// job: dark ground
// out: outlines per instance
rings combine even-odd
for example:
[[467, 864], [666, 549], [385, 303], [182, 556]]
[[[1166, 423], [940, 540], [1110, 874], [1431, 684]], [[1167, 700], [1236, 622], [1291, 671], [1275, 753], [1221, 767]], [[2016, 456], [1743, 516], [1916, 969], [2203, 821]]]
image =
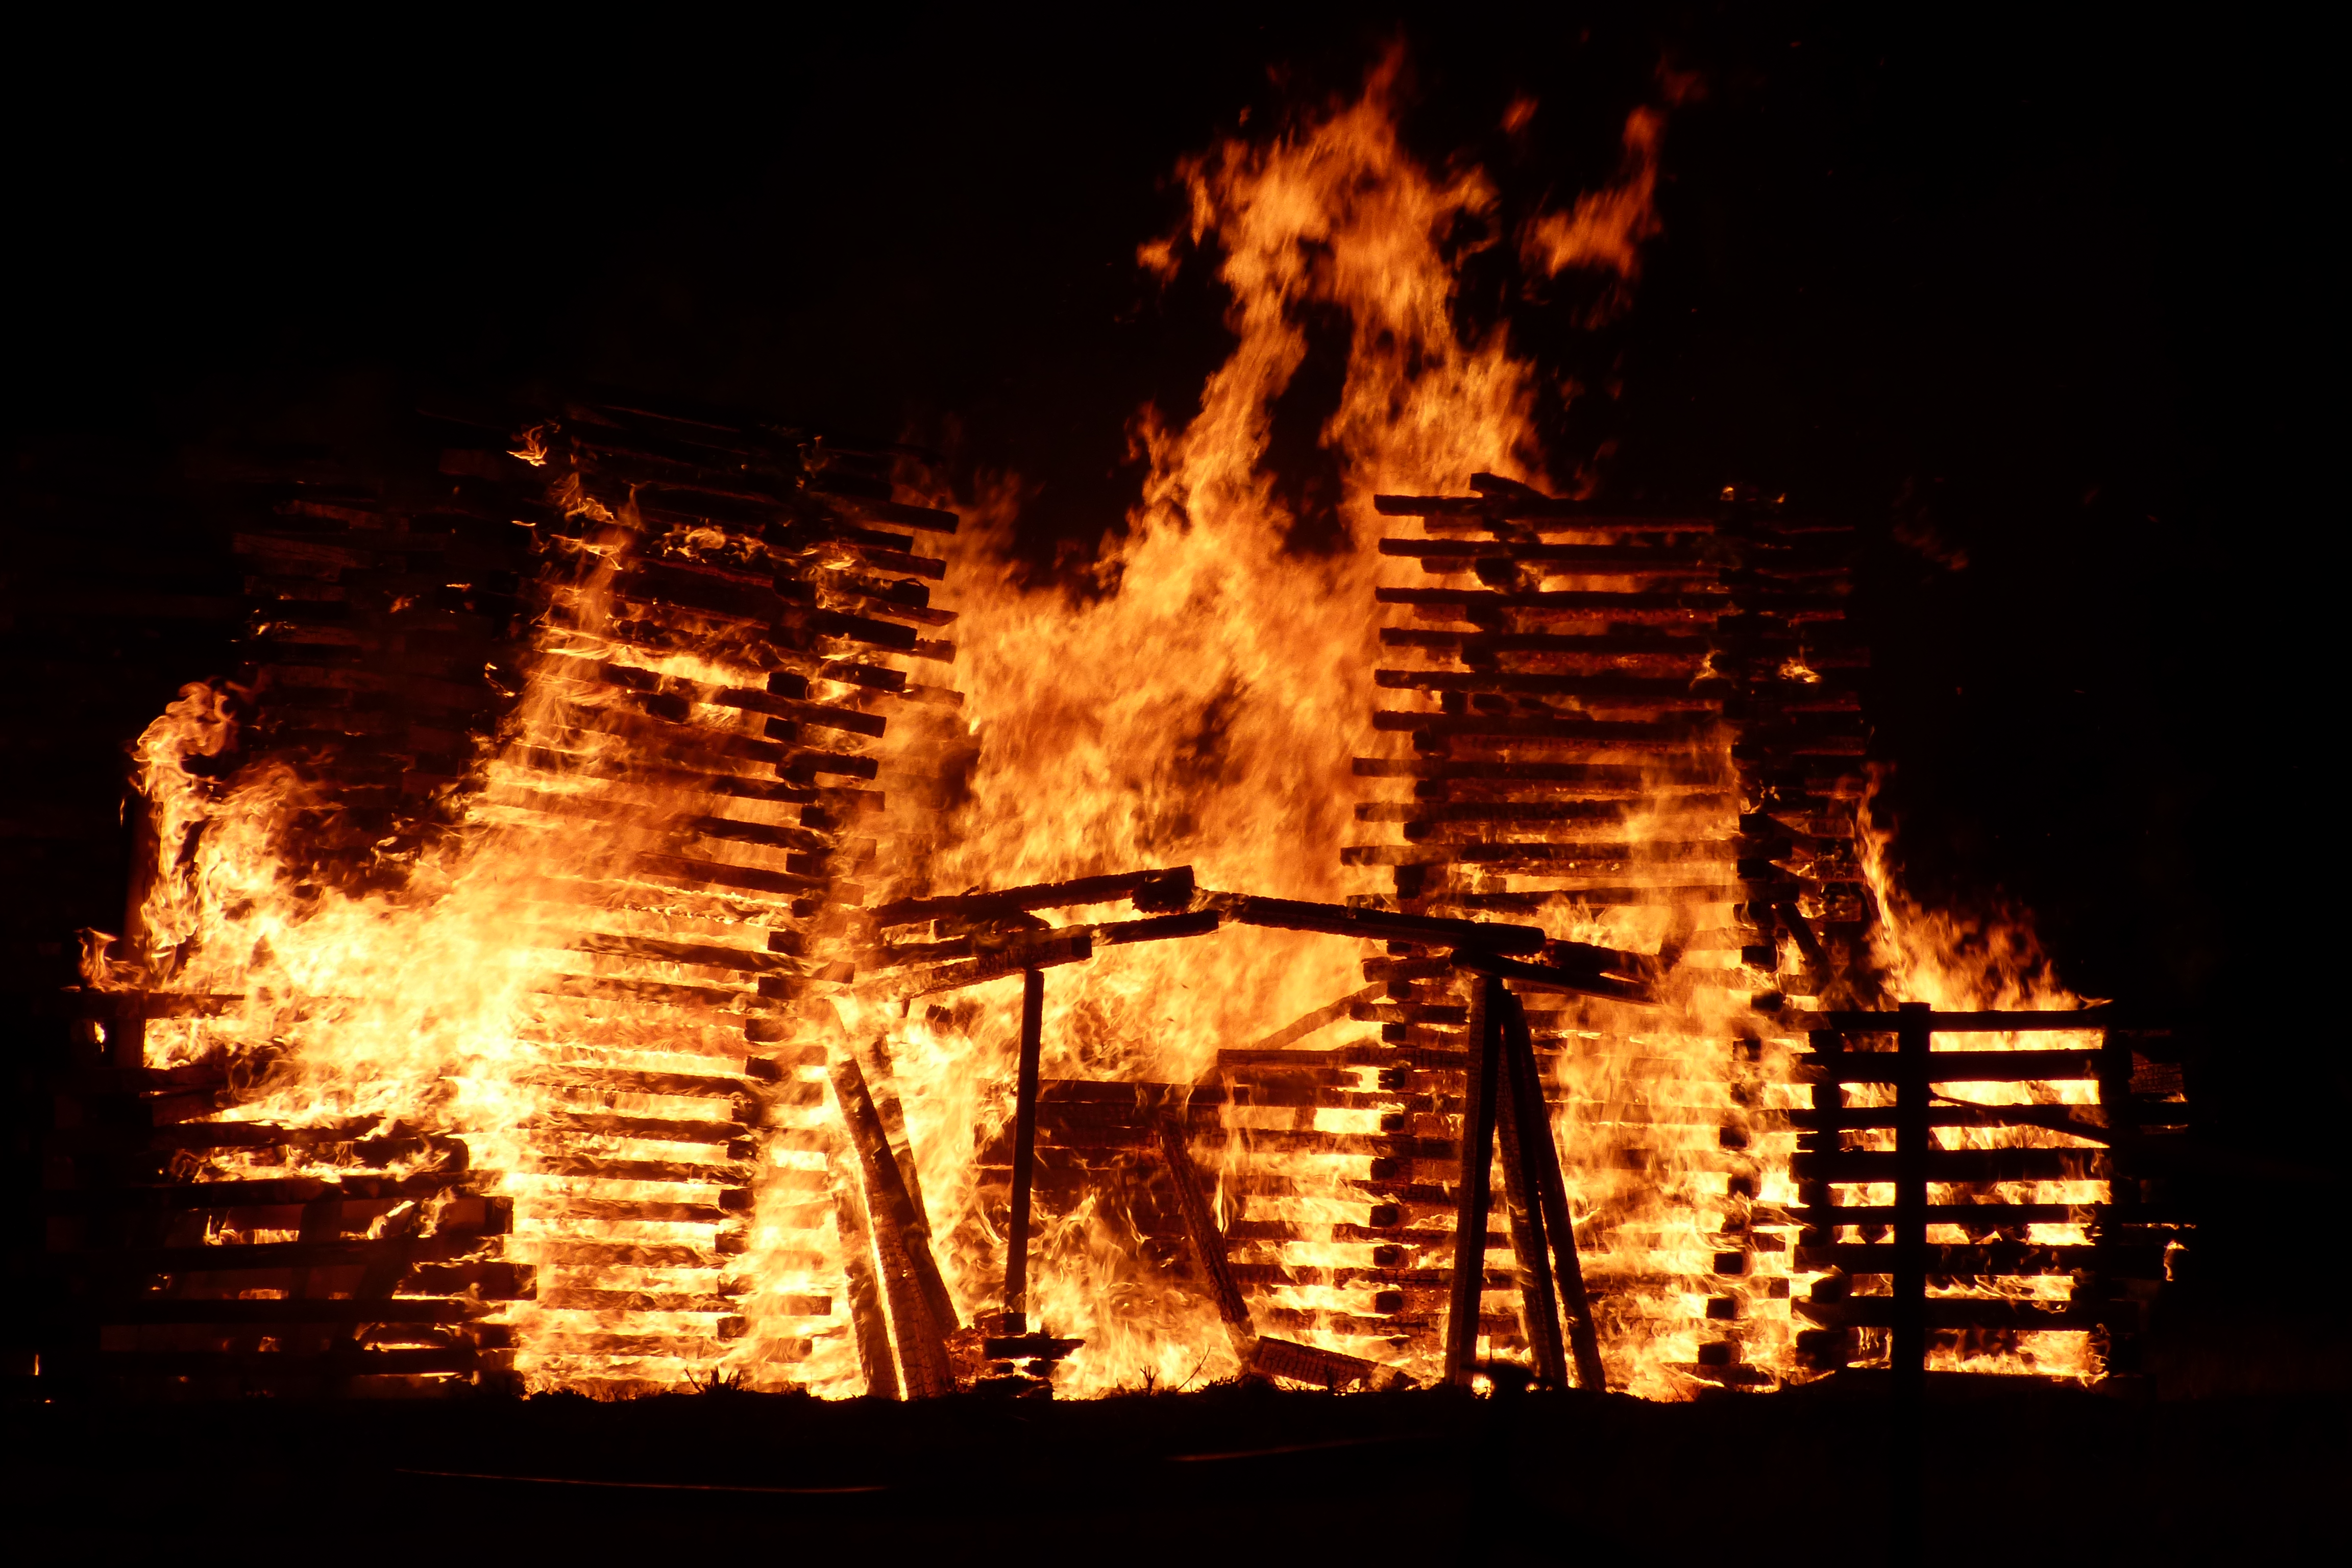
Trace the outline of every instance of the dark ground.
[[[1959, 10], [1895, 21], [1823, 6], [1693, 6], [1407, 20], [1414, 145], [1486, 163], [1513, 214], [1610, 178], [1626, 110], [1654, 98], [1662, 59], [1705, 83], [1668, 125], [1662, 217], [1631, 312], [1595, 335], [1572, 332], [1573, 292], [1510, 305], [1517, 341], [1595, 392], [1547, 413], [1561, 472], [1592, 457], [1607, 495], [1694, 498], [1741, 482], [1864, 529], [1864, 607], [1879, 656], [1868, 697], [1906, 877], [1932, 904], [2028, 909], [2069, 984], [2179, 1018], [2191, 1033], [2207, 1223], [2173, 1309], [2208, 1347], [2204, 1387], [2264, 1391], [2343, 1378], [2342, 1121], [2350, 1087], [2333, 993], [2340, 772], [2323, 759], [2335, 720], [2337, 396], [2314, 387], [2341, 355], [2318, 225], [2343, 177], [2310, 64], [2326, 52], [2283, 21]], [[1202, 268], [1155, 300], [1131, 259], [1181, 209], [1162, 178], [1181, 155], [1355, 86], [1395, 23], [1261, 22], [1210, 13], [1068, 26], [908, 10], [858, 30], [705, 19], [657, 36], [573, 18], [296, 35], [204, 19], [91, 34], [22, 28], [11, 68], [6, 494], [0, 496], [0, 647], [16, 708], [0, 746], [0, 991], [18, 1008], [69, 979], [73, 928], [115, 920], [122, 880], [119, 748], [187, 680], [219, 669], [234, 620], [123, 610], [123, 587], [232, 602], [237, 587], [214, 481], [243, 455], [312, 450], [363, 464], [411, 461], [435, 439], [409, 413], [425, 399], [507, 400], [610, 384], [942, 447], [961, 474], [1012, 468], [1034, 486], [1023, 546], [1039, 563], [1115, 521], [1131, 492], [1121, 429], [1146, 397], [1180, 418], [1226, 345]], [[1845, 1504], [1805, 1485], [1765, 1501], [1743, 1481], [1740, 1507], [1824, 1517]], [[1543, 104], [1519, 153], [1494, 127], [1520, 91]], [[1475, 324], [1513, 296], [1475, 270], [1463, 310]], [[1703, 1425], [1768, 1417], [1681, 1412], [1622, 1417]], [[16, 1031], [18, 1065], [47, 1037]]]
[[[339, 1561], [427, 1563], [654, 1550], [664, 1559], [827, 1553], [856, 1563], [1153, 1563], [1352, 1562], [1405, 1564], [1885, 1562], [1887, 1410], [1874, 1391], [1822, 1386], [1801, 1394], [1670, 1406], [1553, 1394], [1490, 1401], [1433, 1392], [1337, 1397], [1242, 1388], [1075, 1404], [963, 1398], [919, 1406], [717, 1394], [599, 1405], [574, 1398], [371, 1406], [244, 1405], [16, 1410], [7, 1481], [11, 1542], [47, 1559], [259, 1560], [330, 1546]], [[2136, 1405], [2071, 1389], [1936, 1390], [1926, 1496], [1930, 1563], [2291, 1563], [2334, 1560], [2352, 1456], [2346, 1405], [2306, 1398]]]

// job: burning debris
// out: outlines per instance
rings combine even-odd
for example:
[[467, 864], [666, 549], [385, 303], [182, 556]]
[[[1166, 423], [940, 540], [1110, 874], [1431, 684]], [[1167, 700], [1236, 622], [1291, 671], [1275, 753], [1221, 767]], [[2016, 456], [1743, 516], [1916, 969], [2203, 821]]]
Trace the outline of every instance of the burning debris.
[[[1194, 247], [1219, 247], [1240, 344], [1182, 431], [1145, 419], [1146, 495], [1081, 603], [1010, 583], [912, 450], [845, 449], [800, 431], [600, 403], [452, 446], [431, 486], [278, 481], [237, 540], [255, 618], [236, 680], [191, 688], [139, 741], [140, 876], [121, 935], [93, 938], [53, 1153], [46, 1374], [136, 1388], [347, 1390], [476, 1384], [625, 1393], [709, 1384], [922, 1398], [977, 1385], [1083, 1394], [1249, 1374], [1330, 1388], [1513, 1377], [1655, 1397], [1780, 1386], [1858, 1363], [2095, 1376], [2132, 1366], [2129, 1342], [2181, 1227], [2149, 1152], [2179, 1121], [2161, 1046], [2053, 991], [2004, 991], [1907, 929], [1865, 825], [1860, 647], [1846, 629], [1852, 533], [1733, 493], [1710, 508], [1639, 509], [1559, 498], [1534, 457], [1532, 374], [1503, 339], [1457, 336], [1449, 247], [1495, 206], [1475, 169], [1438, 184], [1398, 147], [1381, 76], [1362, 102], [1191, 169]], [[1273, 410], [1304, 359], [1306, 306], [1353, 323], [1345, 383], [1320, 437], [1338, 474], [1334, 551], [1296, 548], [1302, 503], [1265, 472]], [[1460, 474], [1472, 494], [1402, 494]]]

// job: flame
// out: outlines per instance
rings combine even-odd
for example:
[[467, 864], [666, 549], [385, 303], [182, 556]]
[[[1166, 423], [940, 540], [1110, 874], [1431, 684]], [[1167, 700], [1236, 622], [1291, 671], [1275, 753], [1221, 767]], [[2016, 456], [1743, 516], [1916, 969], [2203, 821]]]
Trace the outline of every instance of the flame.
[[[359, 832], [345, 805], [283, 760], [221, 773], [251, 692], [192, 685], [138, 742], [152, 852], [134, 929], [89, 955], [91, 985], [201, 995], [209, 1006], [147, 1026], [150, 1067], [234, 1057], [247, 1077], [232, 1119], [416, 1135], [404, 1171], [463, 1158], [515, 1212], [505, 1252], [538, 1286], [484, 1312], [512, 1333], [514, 1369], [534, 1387], [649, 1389], [719, 1377], [848, 1395], [870, 1385], [847, 1304], [877, 1261], [845, 1192], [842, 1119], [827, 1068], [856, 1061], [919, 1205], [955, 1313], [969, 1324], [1001, 1307], [1003, 1168], [987, 1163], [1010, 1121], [1020, 1001], [1013, 976], [928, 1003], [823, 965], [872, 935], [848, 916], [812, 925], [782, 896], [668, 883], [643, 869], [689, 838], [703, 858], [781, 870], [789, 820], [771, 799], [731, 797], [722, 816], [669, 773], [636, 697], [691, 714], [705, 738], [756, 738], [761, 716], [720, 699], [763, 684], [771, 663], [708, 637], [647, 638], [617, 584], [638, 559], [741, 570], [764, 546], [717, 524], [662, 529], [570, 469], [554, 424], [525, 431], [510, 456], [549, 475], [566, 526], [541, 531], [537, 612], [513, 706], [423, 847], [362, 846], [358, 873], [326, 874], [315, 846]], [[954, 542], [939, 605], [958, 615], [962, 693], [914, 688], [961, 762], [932, 797], [889, 773], [864, 880], [869, 901], [1188, 863], [1205, 887], [1329, 902], [1360, 893], [1356, 758], [1396, 753], [1374, 727], [1375, 586], [1403, 584], [1411, 565], [1376, 553], [1375, 493], [1455, 489], [1480, 472], [1549, 487], [1532, 422], [1537, 375], [1499, 327], [1466, 337], [1455, 310], [1461, 258], [1501, 244], [1496, 192], [1475, 166], [1430, 171], [1399, 142], [1393, 53], [1358, 96], [1261, 141], [1232, 140], [1181, 165], [1190, 222], [1138, 251], [1147, 272], [1214, 264], [1236, 344], [1181, 428], [1146, 407], [1132, 426], [1148, 477], [1084, 583], [1035, 585], [1009, 564], [1018, 481], [992, 491]], [[1766, 1379], [1792, 1377], [1788, 1219], [1791, 1035], [1759, 1026], [1721, 882], [1647, 905], [1551, 895], [1536, 915], [1552, 934], [1651, 955], [1669, 1006], [1647, 1015], [1582, 1001], [1548, 1013], [1566, 1108], [1557, 1128], [1615, 1386], [1662, 1398], [1696, 1392], [1720, 1253], [1748, 1246], [1742, 1353]], [[1234, 1083], [1219, 1055], [1318, 1016], [1306, 1046], [1379, 1043], [1333, 1003], [1362, 994], [1370, 943], [1232, 926], [1206, 937], [1120, 947], [1046, 973], [1044, 1076], [1223, 1093]], [[1407, 1113], [1373, 1067], [1348, 1067], [1318, 1105], [1226, 1104], [1195, 1143], [1220, 1225], [1262, 1227], [1255, 1326], [1430, 1376], [1428, 1349], [1392, 1348], [1357, 1328], [1382, 1294], [1361, 1156], [1288, 1147], [1292, 1134], [1376, 1135]], [[1069, 1393], [1186, 1385], [1235, 1373], [1245, 1347], [1200, 1286], [1154, 1255], [1134, 1189], [1111, 1179], [1041, 1198], [1028, 1308], [1034, 1322], [1083, 1342], [1058, 1378]], [[1954, 1005], [2065, 1005], [2021, 931], [1975, 932], [1991, 967], [1960, 962], [1971, 933], [1899, 899], [1877, 834], [1863, 858], [1887, 915], [1875, 958], [1895, 994]], [[1629, 116], [1621, 182], [1527, 226], [1517, 249], [1533, 273], [1593, 266], [1630, 284], [1654, 216], [1662, 111]], [[1738, 831], [1728, 731], [1715, 730], [1678, 760], [1716, 784], [1633, 784], [1605, 832], [1642, 866], [1672, 867]], [[1345, 323], [1346, 372], [1316, 438], [1332, 483], [1320, 493], [1275, 471], [1276, 416], [1309, 359], [1311, 321]], [[337, 1177], [347, 1166], [300, 1143], [206, 1155], [210, 1174]], [[772, 1005], [745, 980], [798, 921], [814, 945], [796, 1000]], [[782, 1079], [760, 1105], [677, 1086], [732, 1079], [764, 1059]], [[1048, 911], [1063, 926], [1119, 917], [1108, 906]]]
[[[1892, 1000], [1928, 1004], [1941, 1011], [2063, 1011], [2083, 1006], [2084, 1000], [2061, 984], [2025, 913], [2006, 907], [1979, 915], [1925, 908], [1902, 887], [1893, 864], [1894, 827], [1874, 811], [1887, 777], [1884, 767], [1874, 769], [1856, 819], [1861, 864], [1881, 915], [1872, 929], [1872, 956]], [[1936, 1337], [1929, 1346], [1930, 1370], [2027, 1373], [2089, 1381], [2101, 1374], [2101, 1362], [2089, 1331], [2063, 1330]], [[2089, 1243], [2091, 1208], [2110, 1197], [2105, 1180], [1999, 1183], [1980, 1191], [1980, 1202], [2079, 1205], [2084, 1216], [2080, 1223], [2034, 1225], [2027, 1237], [2035, 1244], [2081, 1247]], [[2095, 1106], [2100, 1086], [2086, 1079], [2030, 1081], [1938, 1081], [1933, 1091], [1948, 1103], [1989, 1106]], [[2102, 1148], [2101, 1141], [2040, 1125], [1936, 1128], [1939, 1148]], [[1987, 1278], [1930, 1292], [2062, 1302], [2068, 1300], [2073, 1282], [2063, 1275], [2017, 1275]], [[1945, 1048], [1988, 1049], [2096, 1048], [2103, 1041], [2098, 1030], [1960, 1036]], [[1969, 1240], [1959, 1226], [1932, 1226], [1931, 1242]], [[1930, 1202], [1968, 1203], [1969, 1194], [1931, 1190]]]

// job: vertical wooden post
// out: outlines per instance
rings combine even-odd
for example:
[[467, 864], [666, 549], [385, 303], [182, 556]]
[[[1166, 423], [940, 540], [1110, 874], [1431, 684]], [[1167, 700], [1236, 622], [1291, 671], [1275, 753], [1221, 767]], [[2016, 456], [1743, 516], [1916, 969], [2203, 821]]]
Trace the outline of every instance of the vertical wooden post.
[[1927, 1024], [1928, 1005], [1906, 1003], [1899, 1009], [1893, 1293], [1892, 1365], [1898, 1397], [1916, 1398], [1923, 1389], [1926, 1350], [1925, 1276], [1927, 1159], [1931, 1142], [1928, 1115], [1931, 1030]]
[[1042, 1038], [1043, 974], [1039, 969], [1024, 971], [1021, 1037], [1016, 1086], [1016, 1103], [1003, 1334], [1018, 1337], [1027, 1331], [1025, 1307], [1034, 1155], [1035, 1128]]
[[1894, 1428], [1889, 1458], [1891, 1471], [1891, 1558], [1897, 1562], [1917, 1562], [1924, 1540], [1927, 1176], [1931, 1141], [1928, 1115], [1932, 1027], [1930, 1005], [1907, 1003], [1899, 1005], [1896, 1118], [1896, 1179], [1895, 1203], [1891, 1368], [1894, 1390]]
[[[1833, 1073], [1843, 1063], [1844, 1037], [1833, 1029], [1817, 1028], [1808, 1031], [1812, 1061], [1822, 1076], [1810, 1088], [1811, 1108], [1817, 1112], [1837, 1112], [1844, 1108], [1844, 1089]], [[1838, 1241], [1838, 1229], [1831, 1184], [1812, 1174], [1801, 1177], [1798, 1186], [1808, 1226], [1801, 1237], [1800, 1247], [1830, 1247]], [[1854, 1332], [1841, 1320], [1834, 1327], [1813, 1337], [1812, 1363], [1821, 1370], [1842, 1370], [1852, 1363]], [[1814, 1155], [1832, 1156], [1843, 1145], [1839, 1119], [1833, 1115], [1816, 1120], [1812, 1130], [1799, 1134], [1797, 1167], [1801, 1170]], [[1812, 1301], [1843, 1300], [1847, 1277], [1841, 1273], [1815, 1286]]]
[[1480, 976], [1468, 1016], [1469, 1050], [1461, 1135], [1454, 1260], [1443, 1376], [1449, 1383], [1467, 1382], [1476, 1357], [1496, 1122], [1497, 1051], [1503, 989], [1499, 977]]
[[1530, 1115], [1531, 1087], [1519, 1070], [1517, 1034], [1510, 1026], [1523, 1018], [1516, 997], [1505, 996], [1504, 1046], [1497, 1062], [1497, 1130], [1503, 1164], [1507, 1220], [1521, 1286], [1522, 1314], [1538, 1377], [1554, 1389], [1567, 1386], [1567, 1366], [1545, 1234], [1546, 1217], [1534, 1162], [1537, 1140], [1549, 1138], [1548, 1117], [1542, 1113], [1539, 1091], [1533, 1091], [1535, 1115]]
[[1503, 1041], [1517, 1081], [1526, 1086], [1519, 1100], [1528, 1110], [1521, 1124], [1521, 1143], [1530, 1160], [1536, 1193], [1555, 1265], [1555, 1280], [1568, 1321], [1569, 1346], [1580, 1388], [1595, 1394], [1606, 1391], [1605, 1375], [1559, 1157], [1523, 1007], [1513, 998]]

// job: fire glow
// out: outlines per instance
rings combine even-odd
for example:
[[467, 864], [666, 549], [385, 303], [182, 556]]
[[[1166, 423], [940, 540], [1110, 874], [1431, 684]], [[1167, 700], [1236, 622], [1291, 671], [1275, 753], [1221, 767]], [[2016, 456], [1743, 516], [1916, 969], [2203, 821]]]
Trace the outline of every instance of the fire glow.
[[[137, 1065], [154, 1073], [221, 1068], [236, 1087], [183, 1145], [175, 1177], [270, 1188], [169, 1241], [223, 1249], [407, 1238], [425, 1310], [369, 1321], [370, 1346], [436, 1353], [464, 1336], [529, 1388], [634, 1393], [723, 1380], [834, 1395], [931, 1393], [1004, 1373], [1007, 1184], [1025, 986], [1040, 988], [1046, 1104], [1083, 1085], [1128, 1085], [1175, 1142], [1103, 1162], [1071, 1139], [1045, 1167], [1027, 1268], [1027, 1326], [1071, 1342], [1031, 1363], [1066, 1394], [1194, 1384], [1248, 1373], [1379, 1383], [1441, 1377], [1454, 1213], [1439, 1144], [1460, 1137], [1464, 979], [1439, 947], [1249, 922], [1214, 893], [1539, 927], [1549, 953], [1604, 950], [1635, 970], [1528, 1007], [1608, 1387], [1656, 1399], [1818, 1376], [1800, 1308], [1843, 1268], [1811, 1255], [1797, 1133], [1808, 1100], [1809, 1006], [2072, 1009], [2021, 929], [1969, 933], [1902, 899], [1865, 805], [1859, 745], [1824, 744], [1812, 802], [1754, 796], [1723, 697], [1721, 543], [1704, 521], [1559, 507], [1534, 432], [1535, 374], [1500, 331], [1465, 342], [1454, 308], [1464, 247], [1511, 247], [1535, 277], [1591, 268], [1629, 285], [1654, 214], [1661, 110], [1628, 122], [1624, 181], [1507, 236], [1478, 170], [1433, 175], [1398, 143], [1391, 61], [1355, 103], [1186, 163], [1190, 227], [1142, 249], [1147, 269], [1216, 265], [1237, 344], [1182, 428], [1139, 412], [1145, 489], [1084, 595], [1024, 587], [1006, 564], [1018, 481], [957, 516], [918, 462], [797, 450], [839, 529], [763, 512], [770, 492], [662, 480], [647, 451], [738, 452], [740, 433], [572, 414], [451, 468], [544, 493], [502, 718], [440, 800], [446, 830], [380, 846], [364, 877], [320, 875], [314, 846], [352, 823], [352, 801], [298, 765], [246, 748], [243, 715], [289, 695], [193, 685], [138, 742], [144, 863], [129, 931], [90, 944], [90, 987], [135, 998]], [[1292, 550], [1298, 516], [1266, 465], [1272, 410], [1305, 359], [1307, 308], [1346, 314], [1347, 379], [1320, 438], [1339, 474], [1339, 548]], [[1941, 1082], [1940, 1150], [2095, 1149], [2096, 1080]], [[1177, 866], [1192, 873], [1161, 907], [1137, 894], [890, 923], [894, 904]], [[1938, 1336], [1932, 1366], [2098, 1376], [2094, 1331], [2076, 1327]], [[2105, 1177], [1981, 1182], [1978, 1201], [2080, 1216], [2004, 1221], [1999, 1239], [2063, 1253], [2089, 1247]], [[1141, 1212], [1183, 1206], [1192, 1179], [1244, 1299], [1240, 1322], [1206, 1262], [1161, 1247]], [[1762, 666], [1821, 716], [1856, 711], [1828, 633]], [[224, 1300], [362, 1294], [360, 1273], [305, 1260], [274, 1284], [222, 1272]], [[1492, 1362], [1531, 1354], [1501, 1239], [1479, 1324]], [[1930, 1293], [2063, 1301], [2071, 1282], [2058, 1267], [1936, 1284]], [[297, 1212], [363, 1167], [376, 1186], [323, 1233]], [[337, 555], [257, 544], [277, 574], [334, 588]], [[1202, 916], [1181, 940], [1122, 941], [1136, 914]], [[1893, 1183], [1832, 1181], [1841, 1205], [1895, 1205]], [[2084, 1031], [1997, 1037], [2020, 1048], [2097, 1050]], [[320, 689], [365, 689], [364, 667], [300, 666]], [[1101, 934], [1083, 963], [1039, 956], [1078, 928]], [[1324, 1353], [1320, 1373], [1260, 1355], [1265, 1340]], [[1892, 1131], [1832, 1131], [1832, 1148], [1892, 1151]], [[1994, 1105], [2053, 1112], [2015, 1126], [1958, 1115]], [[1840, 1110], [1895, 1103], [1895, 1089], [1857, 1081]], [[1823, 1251], [1883, 1237], [1874, 1219], [1822, 1235]], [[1988, 1237], [1937, 1224], [1927, 1243], [1967, 1249]], [[1454, 509], [1375, 505], [1439, 490]]]

